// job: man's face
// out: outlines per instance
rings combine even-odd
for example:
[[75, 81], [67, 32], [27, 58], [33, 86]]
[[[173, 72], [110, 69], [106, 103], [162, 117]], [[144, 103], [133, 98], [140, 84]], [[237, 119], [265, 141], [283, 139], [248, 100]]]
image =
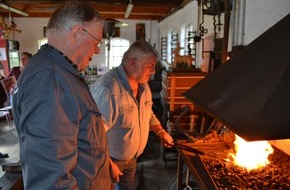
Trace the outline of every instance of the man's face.
[[155, 66], [157, 61], [155, 56], [148, 56], [150, 57], [140, 58], [140, 60], [136, 60], [137, 63], [136, 64], [137, 69], [135, 75], [138, 83], [147, 83], [149, 80], [151, 76], [151, 75], [155, 73]]
[[21, 55], [21, 62], [23, 67], [25, 67], [27, 64], [29, 59], [27, 55]]
[[91, 25], [85, 28], [82, 28], [81, 31], [81, 35], [83, 35], [83, 39], [79, 48], [78, 55], [79, 68], [86, 68], [89, 64], [89, 62], [94, 54], [98, 54], [100, 53], [100, 49], [99, 44], [101, 43], [102, 39], [102, 34], [103, 30], [102, 23], [100, 22], [96, 22]]

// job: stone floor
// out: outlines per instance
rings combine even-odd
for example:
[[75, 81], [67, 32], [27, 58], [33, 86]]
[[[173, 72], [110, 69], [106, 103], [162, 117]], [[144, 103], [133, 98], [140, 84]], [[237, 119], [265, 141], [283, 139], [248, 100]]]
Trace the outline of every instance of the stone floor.
[[[177, 169], [177, 161], [170, 161], [164, 162], [162, 158], [162, 153], [158, 138], [155, 135], [151, 134], [148, 141], [147, 146], [144, 152], [140, 157], [138, 160], [139, 161], [139, 165], [143, 163], [144, 169], [143, 176], [143, 180], [138, 189], [143, 190], [169, 190], [169, 185], [174, 179], [176, 175]], [[174, 153], [167, 153], [167, 158], [171, 157], [172, 158], [176, 158], [176, 154]]]
[[[148, 142], [143, 154], [139, 157], [138, 161], [138, 165], [143, 166], [143, 170], [142, 174], [143, 178], [141, 178], [137, 190], [165, 190], [176, 189], [172, 188], [172, 184], [176, 176], [177, 165], [176, 161], [172, 161], [164, 162], [162, 158], [162, 153], [158, 138], [154, 134], [150, 134]], [[2, 170], [2, 165], [9, 163], [17, 163], [19, 160], [19, 150], [18, 139], [17, 134], [15, 128], [12, 130], [10, 130], [7, 124], [6, 120], [0, 120], [0, 153], [7, 153], [10, 158], [2, 159], [0, 161], [1, 166], [0, 171], [0, 177], [4, 175], [4, 173]], [[176, 156], [172, 152], [172, 157]]]

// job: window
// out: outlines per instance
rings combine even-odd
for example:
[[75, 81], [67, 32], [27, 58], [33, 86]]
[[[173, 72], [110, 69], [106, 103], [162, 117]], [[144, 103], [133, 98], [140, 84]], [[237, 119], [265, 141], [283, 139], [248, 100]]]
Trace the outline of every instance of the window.
[[[9, 51], [9, 59], [10, 69], [12, 69], [14, 67], [20, 66], [19, 55], [20, 54], [16, 51]], [[1, 86], [1, 82], [0, 84]]]
[[[122, 38], [112, 38], [110, 41], [110, 48], [106, 48], [106, 64], [109, 68], [110, 69], [117, 67], [120, 65], [123, 57], [123, 55], [130, 45], [129, 40]], [[107, 39], [106, 41], [106, 45], [107, 47], [109, 42]]]
[[[193, 26], [192, 24], [189, 24], [185, 25], [185, 26], [181, 28], [180, 43], [180, 47], [182, 47], [181, 51], [180, 49], [180, 54], [183, 55], [188, 55], [189, 53], [189, 48], [188, 46], [193, 44], [193, 38], [189, 38], [189, 33], [193, 31]], [[191, 49], [194, 47], [190, 47]]]
[[186, 39], [186, 34], [185, 27], [181, 27], [181, 29], [180, 33], [181, 31], [180, 36], [180, 55], [185, 55], [184, 51], [185, 53]]
[[172, 30], [168, 32], [168, 34], [167, 41], [168, 39], [167, 46], [167, 62], [172, 63], [173, 60], [171, 59], [173, 59], [172, 54], [172, 50], [176, 48], [175, 46], [177, 41], [178, 41], [177, 36], [176, 30], [174, 29], [172, 29]]

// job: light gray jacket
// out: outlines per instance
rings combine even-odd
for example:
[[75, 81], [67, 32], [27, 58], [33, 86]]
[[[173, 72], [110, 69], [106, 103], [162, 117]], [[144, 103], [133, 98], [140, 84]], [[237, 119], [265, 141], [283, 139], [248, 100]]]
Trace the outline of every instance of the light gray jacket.
[[129, 160], [142, 154], [147, 143], [150, 127], [151, 126], [160, 124], [159, 120], [157, 119], [152, 110], [152, 95], [149, 87], [147, 83], [139, 85], [139, 96], [140, 94], [139, 102], [134, 98], [133, 93], [128, 81], [127, 76], [122, 65], [100, 77], [91, 89], [92, 94], [97, 104], [101, 111], [104, 120], [109, 147], [110, 156], [116, 159], [126, 161], [124, 160]]

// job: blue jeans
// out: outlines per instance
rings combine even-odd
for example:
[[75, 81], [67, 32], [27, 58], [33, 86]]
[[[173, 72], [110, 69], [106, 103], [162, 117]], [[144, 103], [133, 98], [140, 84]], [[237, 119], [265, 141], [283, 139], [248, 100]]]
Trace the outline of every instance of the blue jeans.
[[120, 181], [117, 183], [113, 183], [111, 189], [111, 190], [115, 189], [116, 190], [133, 190], [134, 188], [135, 177], [136, 173], [137, 163], [137, 159], [135, 158], [132, 159], [127, 161], [122, 161], [112, 158], [112, 161], [118, 166], [120, 170], [123, 174], [124, 175], [120, 176]]

